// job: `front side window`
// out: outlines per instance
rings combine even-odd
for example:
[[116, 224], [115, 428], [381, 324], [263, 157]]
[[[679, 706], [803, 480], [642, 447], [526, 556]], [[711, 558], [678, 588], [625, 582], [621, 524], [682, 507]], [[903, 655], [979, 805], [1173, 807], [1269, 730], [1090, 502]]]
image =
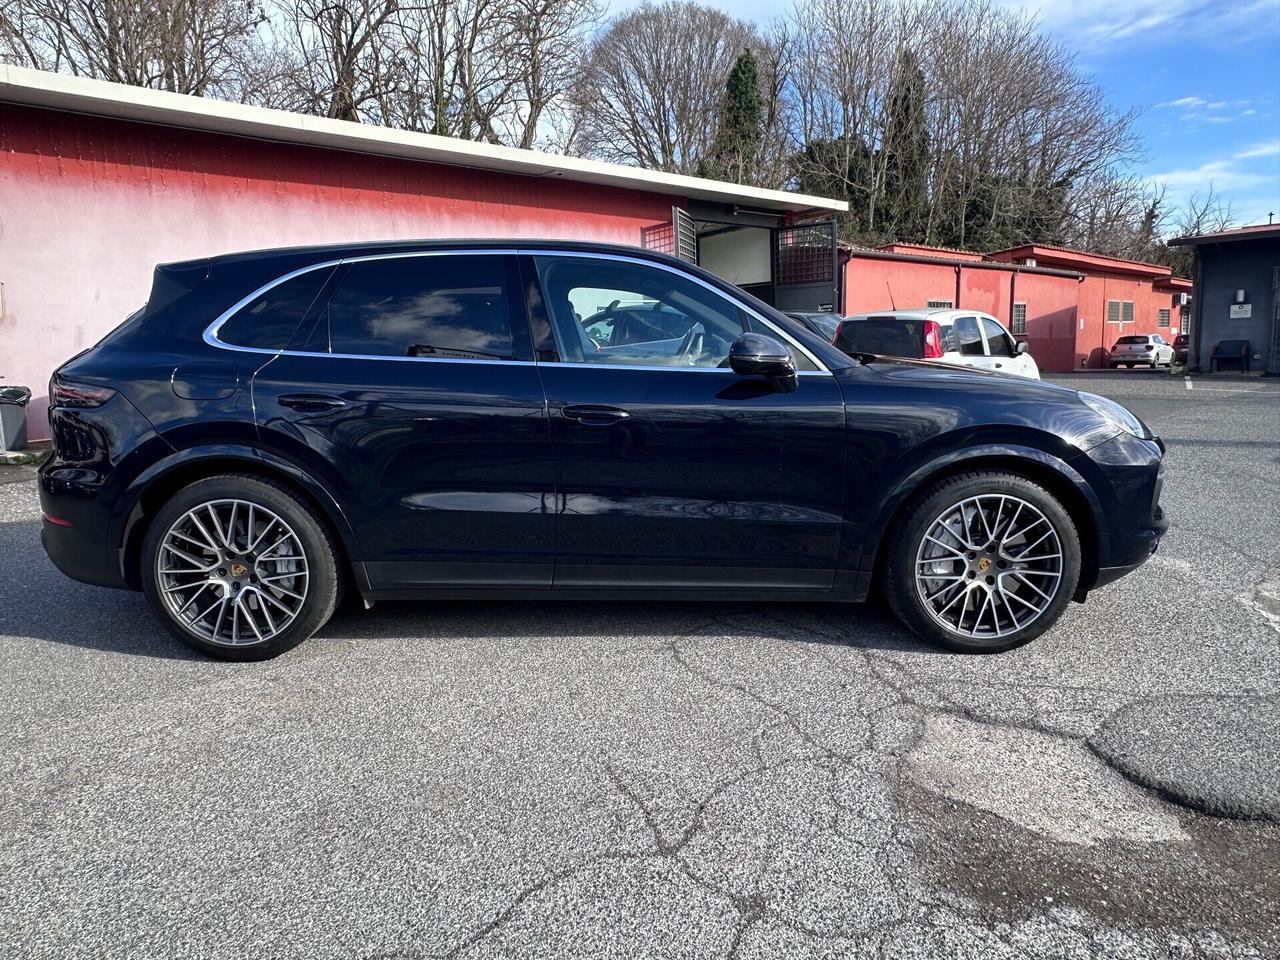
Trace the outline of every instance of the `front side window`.
[[330, 266], [307, 271], [277, 284], [256, 297], [239, 310], [218, 329], [217, 338], [224, 343], [244, 347], [276, 351], [287, 347], [295, 332], [306, 316], [335, 268]]
[[1009, 357], [1014, 355], [1013, 345], [1010, 338], [1002, 326], [992, 318], [984, 317], [981, 320], [988, 344], [990, 356]]
[[959, 352], [966, 356], [985, 356], [982, 334], [976, 317], [967, 316], [958, 318], [954, 322], [954, 328], [959, 345]]
[[[743, 331], [754, 331], [782, 340], [778, 333], [763, 324], [727, 298], [679, 274], [655, 266], [618, 260], [565, 256], [539, 256], [534, 258], [553, 326], [560, 357], [567, 362], [626, 366], [727, 367], [730, 346]], [[817, 369], [804, 355], [795, 351], [796, 369]]]
[[345, 355], [462, 359], [515, 359], [506, 259], [499, 255], [442, 255], [393, 257], [351, 262], [307, 341], [306, 349]]

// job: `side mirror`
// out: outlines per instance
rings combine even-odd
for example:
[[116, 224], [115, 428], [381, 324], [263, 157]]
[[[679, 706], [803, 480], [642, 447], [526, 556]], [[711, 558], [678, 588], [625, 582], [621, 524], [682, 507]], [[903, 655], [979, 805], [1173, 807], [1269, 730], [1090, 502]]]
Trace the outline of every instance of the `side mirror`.
[[1022, 355], [1027, 353], [1029, 349], [1027, 343], [1024, 341], [1017, 341], [1016, 346], [1016, 355]]
[[729, 352], [729, 367], [740, 376], [764, 378], [777, 392], [793, 392], [797, 386], [797, 378], [794, 360], [788, 348], [773, 338], [756, 333], [744, 332], [736, 338]]

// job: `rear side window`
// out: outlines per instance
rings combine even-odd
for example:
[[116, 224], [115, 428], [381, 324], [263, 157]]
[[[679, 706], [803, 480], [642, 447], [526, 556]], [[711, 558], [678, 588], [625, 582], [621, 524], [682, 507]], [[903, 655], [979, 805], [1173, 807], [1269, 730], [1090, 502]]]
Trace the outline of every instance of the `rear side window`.
[[217, 338], [226, 344], [274, 351], [284, 349], [305, 317], [333, 271], [334, 267], [325, 267], [303, 273], [277, 284], [252, 300], [227, 320], [217, 332]]
[[966, 356], [983, 356], [985, 352], [983, 345], [982, 335], [976, 317], [958, 317], [954, 322], [954, 329], [959, 345], [959, 352]]
[[500, 255], [440, 255], [385, 258], [350, 263], [307, 343], [308, 349], [351, 355], [467, 359], [514, 360], [514, 352], [507, 259]]

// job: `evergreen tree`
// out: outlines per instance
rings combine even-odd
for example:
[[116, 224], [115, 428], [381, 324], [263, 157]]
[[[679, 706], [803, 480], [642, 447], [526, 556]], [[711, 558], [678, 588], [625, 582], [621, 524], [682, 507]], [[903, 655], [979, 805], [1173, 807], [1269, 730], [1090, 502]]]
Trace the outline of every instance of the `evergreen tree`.
[[759, 155], [763, 137], [763, 119], [764, 103], [760, 91], [757, 62], [750, 49], [744, 49], [735, 62], [727, 78], [725, 93], [720, 105], [717, 128], [710, 155], [699, 163], [699, 175], [746, 184], [754, 184], [758, 178]]
[[915, 53], [904, 49], [899, 56], [887, 96], [886, 117], [883, 129], [883, 157], [885, 184], [876, 212], [876, 231], [907, 242], [927, 242], [929, 146], [925, 108], [925, 77]]

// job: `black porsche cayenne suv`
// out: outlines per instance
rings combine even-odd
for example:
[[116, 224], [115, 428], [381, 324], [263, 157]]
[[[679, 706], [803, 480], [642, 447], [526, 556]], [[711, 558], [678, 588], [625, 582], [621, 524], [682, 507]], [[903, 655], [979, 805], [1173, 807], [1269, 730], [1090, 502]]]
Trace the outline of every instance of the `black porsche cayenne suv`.
[[161, 620], [183, 641], [214, 656], [253, 660], [279, 655], [323, 626], [345, 590], [365, 599], [511, 596], [860, 601], [878, 584], [901, 619], [919, 634], [957, 651], [998, 651], [1026, 642], [1051, 627], [1069, 602], [1139, 566], [1155, 549], [1167, 525], [1160, 507], [1163, 445], [1134, 414], [1104, 398], [1029, 380], [919, 362], [844, 355], [803, 326], [696, 266], [636, 249], [576, 242], [393, 242], [261, 251], [159, 266], [146, 305], [95, 346], [59, 368], [49, 385], [53, 454], [40, 471], [44, 548], [65, 574], [88, 583], [145, 591]]

